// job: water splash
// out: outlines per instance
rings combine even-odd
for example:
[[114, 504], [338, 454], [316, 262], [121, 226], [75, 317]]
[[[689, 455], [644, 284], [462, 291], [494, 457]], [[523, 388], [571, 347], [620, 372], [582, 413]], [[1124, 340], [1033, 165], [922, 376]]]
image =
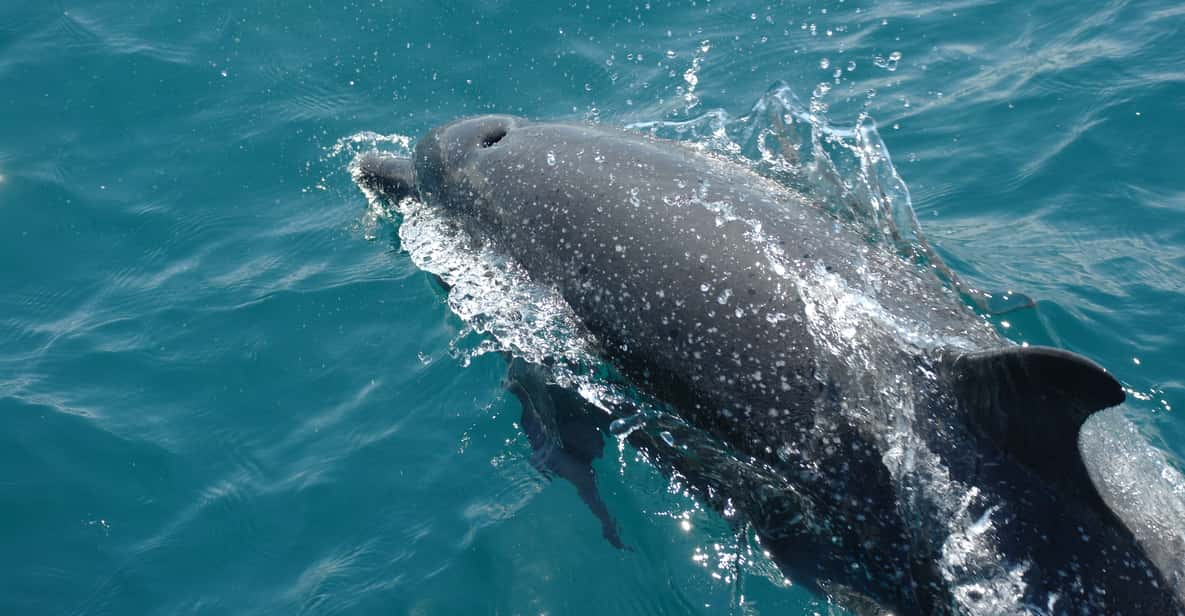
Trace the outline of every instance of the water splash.
[[908, 189], [894, 167], [874, 122], [864, 115], [853, 127], [834, 126], [802, 104], [788, 85], [774, 85], [745, 115], [734, 116], [723, 110], [710, 110], [694, 118], [682, 121], [655, 121], [634, 123], [628, 127], [661, 138], [699, 144], [708, 150], [725, 156], [806, 195], [818, 205], [858, 226], [869, 240], [911, 242], [920, 236]]
[[734, 116], [723, 110], [711, 110], [689, 120], [637, 122], [629, 127], [662, 138], [699, 144], [706, 149], [752, 168], [757, 172], [799, 192], [830, 213], [855, 225], [869, 242], [889, 244], [902, 255], [934, 269], [939, 277], [985, 313], [1002, 314], [1034, 306], [1032, 299], [1020, 293], [988, 293], [965, 284], [945, 263], [922, 234], [907, 186], [899, 174], [873, 119], [862, 113], [851, 127], [831, 124], [825, 116], [826, 109], [812, 103], [827, 93], [814, 92], [811, 105], [803, 105], [789, 85], [776, 84], [742, 116]]

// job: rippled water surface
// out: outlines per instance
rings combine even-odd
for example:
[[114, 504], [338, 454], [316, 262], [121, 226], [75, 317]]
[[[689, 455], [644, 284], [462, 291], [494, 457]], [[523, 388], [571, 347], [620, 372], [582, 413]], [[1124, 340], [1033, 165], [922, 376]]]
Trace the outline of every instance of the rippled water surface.
[[491, 111], [661, 129], [705, 148], [720, 148], [708, 131], [677, 131], [747, 114], [780, 82], [822, 123], [840, 130], [874, 120], [925, 235], [965, 284], [991, 291], [1015, 290], [1037, 306], [993, 318], [1013, 341], [1061, 346], [1092, 357], [1113, 372], [1130, 391], [1121, 412], [1180, 467], [1185, 448], [1185, 175], [1185, 11], [1173, 2], [699, 2], [559, 3], [239, 2], [7, 2], [0, 13], [0, 613], [93, 614], [182, 613], [630, 614], [809, 613], [835, 609], [782, 577], [743, 535], [623, 447], [598, 462], [603, 491], [631, 551], [611, 548], [570, 485], [546, 480], [531, 466], [516, 399], [502, 389], [507, 364], [450, 304], [436, 282], [403, 250], [409, 231], [376, 214], [347, 172], [351, 152], [376, 143], [387, 149], [457, 116]]

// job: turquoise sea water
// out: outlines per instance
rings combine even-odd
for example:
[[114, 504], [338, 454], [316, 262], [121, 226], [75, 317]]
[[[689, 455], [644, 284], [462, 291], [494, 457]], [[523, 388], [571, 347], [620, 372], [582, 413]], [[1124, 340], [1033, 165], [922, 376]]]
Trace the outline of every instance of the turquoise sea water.
[[852, 124], [865, 112], [875, 119], [927, 236], [965, 280], [984, 289], [1016, 289], [1037, 300], [1037, 308], [995, 318], [1014, 340], [1062, 346], [1099, 360], [1129, 388], [1125, 414], [1180, 467], [1185, 450], [1185, 11], [1176, 2], [705, 2], [556, 3], [242, 2], [8, 2], [0, 10], [0, 614], [354, 613], [627, 614], [807, 613], [832, 609], [797, 586], [782, 588], [770, 564], [748, 554], [725, 522], [669, 486], [662, 474], [624, 454], [602, 460], [603, 489], [632, 552], [611, 548], [570, 486], [546, 481], [530, 466], [515, 399], [500, 387], [506, 364], [494, 353], [465, 362], [454, 349], [463, 323], [449, 311], [437, 286], [400, 251], [390, 225], [374, 226], [334, 144], [365, 131], [413, 136], [456, 116], [493, 111], [617, 124], [693, 118], [715, 109], [744, 114], [776, 81], [785, 83], [836, 125]]

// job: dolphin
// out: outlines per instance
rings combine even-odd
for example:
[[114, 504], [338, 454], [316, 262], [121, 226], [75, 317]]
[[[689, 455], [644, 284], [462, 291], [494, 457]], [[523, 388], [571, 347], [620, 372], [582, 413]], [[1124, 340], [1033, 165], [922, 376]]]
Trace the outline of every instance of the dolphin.
[[[390, 200], [413, 198], [445, 211], [521, 265], [534, 281], [555, 288], [595, 339], [605, 360], [635, 389], [667, 410], [629, 438], [658, 465], [686, 479], [718, 510], [738, 510], [775, 563], [792, 579], [857, 612], [919, 614], [1185, 614], [1180, 554], [1156, 544], [1108, 505], [1114, 498], [1093, 479], [1079, 443], [1080, 428], [1093, 413], [1125, 401], [1122, 385], [1097, 363], [1063, 349], [1014, 345], [921, 266], [794, 191], [735, 162], [680, 144], [609, 127], [488, 115], [463, 119], [435, 128], [418, 140], [410, 159], [372, 151], [356, 160], [356, 180]], [[541, 470], [573, 481], [614, 545], [624, 545], [596, 489], [593, 467], [609, 417], [599, 411], [573, 412], [580, 399], [548, 379], [545, 367], [512, 360], [507, 384], [524, 405], [524, 424]]]

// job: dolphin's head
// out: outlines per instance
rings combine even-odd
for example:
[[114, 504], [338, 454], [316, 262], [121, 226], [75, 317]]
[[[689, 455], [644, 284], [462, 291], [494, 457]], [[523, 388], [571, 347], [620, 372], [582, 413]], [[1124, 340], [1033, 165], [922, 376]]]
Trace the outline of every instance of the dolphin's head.
[[428, 202], [449, 208], [462, 209], [471, 203], [484, 178], [474, 170], [482, 157], [486, 156], [514, 131], [526, 123], [524, 119], [507, 115], [486, 115], [460, 119], [432, 130], [417, 142], [413, 156], [415, 183], [421, 198]]
[[376, 151], [364, 153], [355, 162], [356, 179], [363, 185], [394, 201], [410, 196], [421, 199], [431, 204], [465, 211], [475, 200], [479, 188], [487, 182], [487, 175], [477, 170], [478, 163], [490, 158], [494, 149], [513, 131], [528, 123], [525, 119], [506, 115], [483, 115], [457, 120], [431, 130], [419, 140], [410, 159]]

